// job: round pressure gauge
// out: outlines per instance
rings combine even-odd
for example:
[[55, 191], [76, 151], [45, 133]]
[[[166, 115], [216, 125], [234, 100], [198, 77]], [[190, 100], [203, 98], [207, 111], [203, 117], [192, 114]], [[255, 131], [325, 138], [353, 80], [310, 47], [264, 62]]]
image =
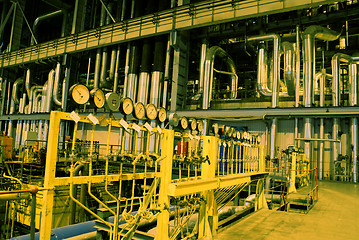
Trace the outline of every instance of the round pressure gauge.
[[120, 99], [118, 94], [114, 92], [110, 92], [112, 93], [108, 93], [105, 95], [107, 106], [108, 107], [110, 111], [117, 111], [119, 109], [120, 103]]
[[229, 126], [228, 130], [227, 134], [228, 132], [228, 137], [232, 137], [233, 133], [233, 129], [234, 128], [230, 127]]
[[214, 134], [218, 134], [219, 131], [219, 127], [218, 123], [214, 123], [212, 126]]
[[169, 116], [169, 124], [170, 124], [175, 127], [177, 127], [179, 123], [179, 118], [177, 114], [175, 113], [171, 113]]
[[240, 139], [241, 135], [240, 131], [237, 131], [236, 134], [236, 138], [239, 139]]
[[188, 125], [188, 121], [186, 117], [182, 117], [180, 121], [180, 125], [182, 129], [187, 129]]
[[192, 130], [196, 130], [197, 126], [197, 122], [195, 118], [194, 120], [193, 118], [189, 120], [190, 122], [190, 126]]
[[134, 108], [133, 103], [133, 101], [129, 98], [122, 98], [120, 101], [120, 109], [123, 114], [128, 115], [132, 113]]
[[144, 104], [140, 102], [139, 102], [135, 104], [134, 109], [134, 114], [137, 119], [140, 120], [144, 119], [145, 117], [146, 112]]
[[96, 89], [92, 89], [90, 93], [93, 98], [93, 101], [96, 107], [98, 108], [102, 108], [105, 104], [105, 95], [103, 91], [101, 89], [95, 88]]
[[166, 109], [161, 107], [158, 109], [158, 119], [160, 122], [164, 122], [166, 120], [167, 114]]
[[73, 99], [77, 104], [84, 104], [88, 102], [90, 95], [89, 89], [84, 85], [82, 84], [75, 84], [70, 88], [70, 92]]
[[197, 124], [197, 128], [199, 132], [202, 132], [204, 127], [204, 123], [203, 120], [198, 120]]
[[147, 104], [146, 109], [146, 115], [148, 119], [152, 120], [156, 119], [158, 111], [157, 113], [157, 107], [153, 104], [149, 103], [151, 104]]

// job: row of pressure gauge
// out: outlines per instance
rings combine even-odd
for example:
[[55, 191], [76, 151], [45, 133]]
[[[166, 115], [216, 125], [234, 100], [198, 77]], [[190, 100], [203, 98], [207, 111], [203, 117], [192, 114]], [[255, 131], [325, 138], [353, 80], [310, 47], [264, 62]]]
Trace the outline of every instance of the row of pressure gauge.
[[222, 136], [239, 140], [241, 140], [255, 144], [259, 144], [260, 142], [260, 138], [257, 136], [253, 135], [248, 132], [244, 131], [240, 131], [232, 127], [224, 125], [219, 125], [218, 123], [214, 123], [212, 126], [214, 134]]
[[154, 104], [149, 104], [145, 105], [140, 102], [135, 103], [129, 98], [121, 98], [118, 94], [114, 92], [110, 92], [106, 94], [100, 89], [94, 89], [89, 91], [88, 87], [82, 84], [74, 84], [70, 89], [70, 93], [74, 101], [78, 104], [86, 104], [92, 97], [92, 101], [97, 108], [102, 108], [106, 106], [109, 110], [114, 112], [119, 110], [121, 112], [125, 115], [133, 114], [133, 116], [139, 120], [143, 120], [146, 118], [150, 120], [158, 119], [161, 123], [165, 121], [167, 117], [167, 113], [165, 109], [161, 107], [157, 108]]
[[204, 123], [203, 120], [197, 120], [193, 118], [188, 119], [185, 117], [181, 117], [177, 123], [173, 124], [176, 128], [179, 124], [179, 127], [183, 130], [189, 129], [194, 131], [197, 130], [198, 132], [202, 132], [204, 127]]

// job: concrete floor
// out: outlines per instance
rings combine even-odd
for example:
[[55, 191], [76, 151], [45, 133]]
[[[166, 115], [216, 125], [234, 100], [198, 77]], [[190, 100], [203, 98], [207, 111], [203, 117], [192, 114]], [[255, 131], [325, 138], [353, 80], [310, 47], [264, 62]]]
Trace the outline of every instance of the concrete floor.
[[214, 239], [229, 239], [233, 240], [237, 239], [254, 240], [264, 239], [269, 240], [273, 239], [278, 240], [284, 239], [295, 240], [322, 240], [334, 239], [339, 240], [343, 239], [348, 240], [359, 240], [359, 184], [335, 182], [319, 182], [319, 200], [311, 210], [306, 214], [268, 210], [262, 210], [250, 216], [218, 233]]

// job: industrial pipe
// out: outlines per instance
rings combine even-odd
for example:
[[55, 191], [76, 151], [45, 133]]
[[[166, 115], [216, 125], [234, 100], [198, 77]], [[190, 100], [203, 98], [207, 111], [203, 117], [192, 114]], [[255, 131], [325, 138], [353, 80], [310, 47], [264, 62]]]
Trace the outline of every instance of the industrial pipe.
[[[315, 73], [315, 38], [327, 41], [332, 41], [337, 39], [341, 35], [336, 32], [327, 28], [315, 25], [307, 27], [303, 33], [304, 51], [304, 66], [303, 70], [304, 74], [304, 96], [303, 94], [304, 107], [308, 108], [312, 107], [313, 97], [314, 93], [313, 88], [313, 81]], [[313, 129], [312, 124], [311, 118], [305, 118], [304, 129], [304, 138], [311, 138]], [[311, 160], [312, 149], [311, 148], [312, 146], [310, 142], [305, 142], [304, 151], [308, 159], [310, 159], [310, 164], [313, 168], [313, 163]], [[337, 138], [333, 136], [333, 138]]]
[[[353, 174], [353, 182], [357, 183], [358, 179], [357, 163], [358, 149], [358, 119], [357, 117], [353, 117], [351, 123], [351, 136], [352, 154], [351, 152], [352, 157], [353, 169], [352, 168]], [[350, 79], [349, 77], [350, 83], [350, 87], [351, 85], [349, 96], [349, 102], [351, 106], [357, 106], [358, 104], [358, 95], [357, 68], [357, 64], [353, 63], [351, 63], [349, 67], [350, 67]]]
[[160, 102], [160, 94], [162, 86], [161, 85], [162, 82], [165, 69], [164, 67], [165, 65], [165, 42], [163, 38], [159, 37], [158, 37], [155, 42], [153, 65], [151, 81], [150, 96], [150, 103], [152, 103], [159, 107], [161, 103]]
[[[247, 38], [247, 41], [265, 41], [272, 40], [273, 42], [273, 70], [272, 91], [272, 108], [274, 108], [278, 106], [279, 98], [279, 50], [280, 40], [278, 35], [276, 34], [267, 34], [269, 35], [255, 36]], [[261, 57], [264, 61], [265, 57], [264, 52], [264, 48]], [[263, 69], [262, 68], [261, 73], [261, 74], [265, 74], [267, 72]], [[265, 94], [268, 94], [268, 90], [266, 88]], [[260, 84], [264, 83], [259, 78]], [[260, 77], [261, 76], [259, 74], [258, 77]], [[264, 76], [262, 75], [261, 75], [262, 78]], [[262, 90], [262, 85], [261, 88]]]
[[61, 66], [62, 65], [58, 62], [56, 66], [55, 73], [55, 77], [53, 89], [53, 100], [55, 104], [61, 106], [62, 104], [62, 100], [59, 100], [58, 96], [60, 80]]
[[[37, 29], [38, 26], [40, 22], [46, 19], [58, 16], [58, 15], [63, 14], [63, 10], [58, 10], [53, 12], [37, 17], [39, 18], [36, 18], [33, 24], [33, 31], [34, 35], [36, 35]], [[34, 45], [35, 42], [33, 38], [31, 38], [31, 45]]]
[[[202, 109], [208, 109], [209, 107], [210, 102], [212, 98], [213, 78], [213, 73], [214, 63], [215, 57], [219, 57], [223, 59], [227, 64], [228, 70], [234, 74], [232, 75], [236, 75], [235, 65], [231, 57], [221, 48], [217, 46], [212, 46], [207, 52], [205, 64], [205, 69], [204, 80], [205, 78], [203, 93], [203, 102]], [[237, 86], [238, 84], [235, 77], [232, 77], [231, 90], [231, 99], [235, 99], [237, 95]]]
[[293, 44], [288, 42], [284, 42], [282, 43], [282, 47], [284, 54], [284, 80], [286, 84], [287, 87], [287, 91], [289, 96], [293, 96], [295, 93], [295, 57]]
[[[76, 211], [76, 203], [72, 200], [70, 200], [69, 206], [70, 216], [69, 220], [69, 224], [73, 224], [75, 223]], [[83, 171], [84, 167], [84, 164], [81, 163], [75, 167], [73, 172], [73, 176], [78, 176], [80, 171]], [[73, 188], [69, 191], [72, 191], [72, 194], [75, 198], [77, 195], [77, 185], [75, 184], [71, 187]]]
[[[340, 104], [341, 99], [340, 84], [340, 63], [341, 61], [351, 65], [352, 61], [352, 58], [348, 55], [341, 53], [336, 53], [332, 58], [332, 76], [333, 74], [332, 91], [333, 96], [332, 99], [333, 107], [338, 107]], [[333, 156], [331, 164], [331, 178], [334, 179], [335, 169], [335, 163], [338, 159], [338, 155], [341, 154], [341, 150], [337, 143], [333, 143]], [[339, 138], [340, 122], [338, 118], [334, 118], [333, 121], [333, 138], [335, 139]], [[352, 68], [349, 68], [349, 75], [351, 79], [352, 72]]]
[[[17, 96], [18, 95], [19, 85], [23, 84], [24, 83], [24, 79], [22, 78], [18, 78], [14, 83], [12, 89], [12, 95], [10, 105], [9, 115], [14, 114], [15, 110], [15, 105], [19, 104], [20, 101], [19, 100]], [[8, 130], [8, 136], [11, 137], [12, 137], [12, 120], [9, 121]]]

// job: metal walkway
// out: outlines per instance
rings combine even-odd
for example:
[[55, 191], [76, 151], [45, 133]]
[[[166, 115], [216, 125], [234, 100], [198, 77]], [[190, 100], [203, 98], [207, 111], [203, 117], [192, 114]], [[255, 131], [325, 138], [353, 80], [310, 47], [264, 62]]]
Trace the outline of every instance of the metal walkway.
[[293, 213], [267, 210], [262, 210], [235, 224], [218, 233], [215, 239], [244, 239], [248, 240], [259, 239], [274, 239], [278, 240], [285, 239], [297, 240], [302, 239], [326, 239], [344, 239], [348, 240], [353, 239], [359, 239], [359, 184], [336, 182], [319, 182], [319, 200], [308, 214]]

